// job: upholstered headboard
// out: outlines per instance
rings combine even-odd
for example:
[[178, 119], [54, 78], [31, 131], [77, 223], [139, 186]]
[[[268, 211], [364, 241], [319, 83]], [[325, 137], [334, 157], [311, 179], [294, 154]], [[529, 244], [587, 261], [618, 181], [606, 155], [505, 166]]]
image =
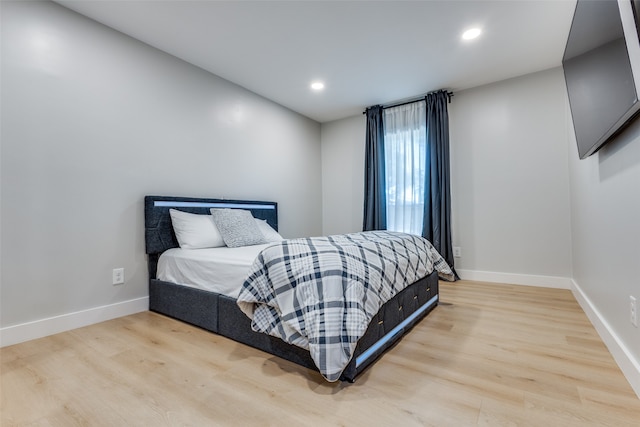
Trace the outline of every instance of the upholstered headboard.
[[278, 229], [277, 202], [248, 201], [179, 197], [151, 196], [145, 196], [145, 236], [146, 254], [157, 255], [170, 248], [179, 247], [175, 236], [170, 218], [169, 209], [176, 209], [191, 213], [204, 214], [209, 214], [211, 208], [228, 208], [249, 210], [255, 218], [264, 219], [276, 230]]

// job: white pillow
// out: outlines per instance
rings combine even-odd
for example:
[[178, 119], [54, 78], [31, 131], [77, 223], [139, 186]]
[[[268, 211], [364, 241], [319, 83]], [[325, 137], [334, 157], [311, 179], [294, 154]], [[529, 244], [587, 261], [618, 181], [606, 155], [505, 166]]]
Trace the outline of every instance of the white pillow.
[[239, 209], [218, 209], [212, 208], [210, 210], [214, 221], [226, 245], [231, 248], [261, 244], [267, 243], [250, 211]]
[[174, 231], [180, 247], [186, 249], [212, 248], [226, 246], [222, 237], [214, 222], [211, 215], [202, 215], [189, 213], [173, 209], [169, 210]]
[[254, 218], [259, 228], [265, 239], [265, 241], [269, 243], [274, 242], [279, 242], [285, 239], [277, 232], [277, 231], [270, 226], [266, 220], [262, 220], [260, 219]]

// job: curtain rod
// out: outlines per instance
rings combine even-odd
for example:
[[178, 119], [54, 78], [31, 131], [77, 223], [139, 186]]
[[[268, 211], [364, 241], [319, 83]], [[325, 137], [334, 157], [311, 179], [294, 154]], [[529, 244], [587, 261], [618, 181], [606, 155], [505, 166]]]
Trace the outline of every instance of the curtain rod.
[[[430, 92], [422, 97], [413, 100], [390, 105], [382, 107], [383, 111], [385, 109], [392, 108], [417, 102], [424, 100], [425, 96], [429, 94], [434, 93], [439, 91], [433, 91], [435, 92]], [[454, 95], [454, 93], [450, 91], [446, 93], [448, 97], [448, 103], [451, 103], [451, 99]], [[366, 109], [365, 111], [364, 110], [362, 114], [366, 114]]]

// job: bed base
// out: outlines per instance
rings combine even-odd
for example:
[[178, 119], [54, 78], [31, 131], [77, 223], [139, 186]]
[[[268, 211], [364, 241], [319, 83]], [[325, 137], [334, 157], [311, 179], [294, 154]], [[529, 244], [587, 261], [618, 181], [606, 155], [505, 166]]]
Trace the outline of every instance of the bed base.
[[[308, 351], [266, 334], [255, 332], [251, 329], [251, 321], [238, 307], [235, 299], [224, 295], [159, 280], [150, 279], [150, 310], [154, 311], [191, 324], [293, 362], [310, 369], [318, 371]], [[351, 361], [342, 374], [341, 380], [351, 382], [389, 348], [399, 341], [401, 337], [438, 305], [438, 278], [435, 272], [404, 289], [382, 307], [372, 320], [365, 334], [359, 341]]]

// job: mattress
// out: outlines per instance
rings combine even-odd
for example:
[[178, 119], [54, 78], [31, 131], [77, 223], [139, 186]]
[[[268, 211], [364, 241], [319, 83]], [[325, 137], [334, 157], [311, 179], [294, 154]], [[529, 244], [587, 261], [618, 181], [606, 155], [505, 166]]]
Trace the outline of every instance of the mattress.
[[208, 291], [219, 293], [236, 299], [247, 276], [248, 272], [258, 254], [271, 244], [264, 244], [234, 248], [222, 247], [218, 248], [196, 249], [189, 249], [173, 248], [166, 251], [159, 257], [157, 271], [157, 278], [162, 281], [175, 283]]

